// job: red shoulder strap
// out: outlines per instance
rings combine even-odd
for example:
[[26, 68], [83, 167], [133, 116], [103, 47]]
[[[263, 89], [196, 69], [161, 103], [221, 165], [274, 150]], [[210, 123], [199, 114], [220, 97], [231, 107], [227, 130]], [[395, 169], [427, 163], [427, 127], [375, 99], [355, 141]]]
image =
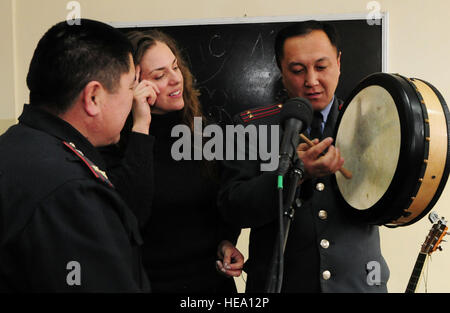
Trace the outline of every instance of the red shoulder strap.
[[244, 123], [256, 120], [265, 117], [277, 114], [279, 113], [282, 107], [282, 104], [276, 104], [274, 105], [268, 106], [260, 108], [257, 108], [245, 111], [239, 114]]
[[107, 176], [105, 172], [101, 170], [92, 162], [87, 158], [84, 155], [80, 150], [78, 150], [74, 144], [70, 142], [69, 143], [64, 141], [63, 140], [63, 144], [79, 157], [88, 168], [94, 175], [95, 177], [107, 185], [112, 188], [114, 188], [114, 186], [110, 181]]

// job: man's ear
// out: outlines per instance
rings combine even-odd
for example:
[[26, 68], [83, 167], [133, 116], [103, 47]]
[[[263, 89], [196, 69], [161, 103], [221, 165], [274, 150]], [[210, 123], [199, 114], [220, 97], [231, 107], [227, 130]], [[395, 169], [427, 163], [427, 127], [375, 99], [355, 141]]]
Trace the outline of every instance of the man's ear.
[[281, 81], [283, 90], [285, 91], [287, 96], [290, 98], [291, 96], [286, 86], [285, 76], [282, 72], [281, 77]]
[[339, 72], [341, 68], [341, 58], [342, 52], [340, 52], [338, 54], [337, 61]]
[[97, 81], [90, 81], [85, 87], [82, 92], [83, 108], [88, 115], [92, 117], [97, 116], [101, 111], [101, 105], [103, 98], [104, 93], [104, 89], [102, 85]]
[[136, 80], [135, 80], [137, 84], [141, 82], [142, 80], [141, 66], [138, 63], [135, 67], [136, 76]]

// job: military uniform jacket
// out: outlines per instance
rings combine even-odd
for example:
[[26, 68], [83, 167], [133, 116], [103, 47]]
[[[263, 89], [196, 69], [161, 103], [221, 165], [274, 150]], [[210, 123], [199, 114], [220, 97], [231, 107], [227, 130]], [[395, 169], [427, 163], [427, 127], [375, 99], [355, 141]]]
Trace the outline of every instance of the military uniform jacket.
[[[285, 251], [284, 278], [282, 292], [387, 292], [386, 284], [389, 276], [389, 270], [380, 250], [380, 243], [378, 226], [368, 225], [351, 220], [339, 207], [334, 190], [331, 185], [331, 176], [304, 181], [297, 193], [298, 197], [294, 203], [295, 215], [291, 224]], [[275, 172], [260, 172], [259, 161], [224, 161], [223, 186], [219, 195], [219, 205], [226, 220], [233, 222], [244, 228], [251, 228], [249, 248], [249, 258], [245, 265], [245, 270], [248, 275], [246, 292], [261, 292], [265, 291], [267, 277], [270, 269], [274, 242], [277, 237], [278, 202], [277, 185], [277, 177]], [[237, 115], [235, 122], [246, 125], [278, 125], [281, 105], [272, 105], [253, 110], [249, 110]], [[332, 136], [339, 112], [340, 101], [335, 100], [328, 117], [323, 138]], [[376, 267], [377, 273], [372, 272]]]
[[66, 122], [42, 110], [26, 105], [17, 125], [11, 127], [0, 139], [0, 291], [7, 292], [134, 292], [149, 291], [149, 283], [141, 264], [139, 248], [142, 242], [138, 229], [136, 219], [102, 171], [103, 161], [92, 145], [79, 132]]

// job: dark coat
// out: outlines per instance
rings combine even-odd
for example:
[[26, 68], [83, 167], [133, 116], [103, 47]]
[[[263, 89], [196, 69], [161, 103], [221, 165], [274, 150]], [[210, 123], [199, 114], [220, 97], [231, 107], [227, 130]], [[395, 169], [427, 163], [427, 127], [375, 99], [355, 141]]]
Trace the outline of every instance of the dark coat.
[[[217, 178], [212, 173], [221, 170], [210, 163], [208, 168], [206, 162], [195, 160], [174, 160], [171, 152], [172, 146], [179, 138], [172, 138], [171, 133], [174, 126], [181, 124], [180, 110], [162, 115], [153, 115], [148, 138], [154, 139], [154, 146], [144, 151], [142, 145], [132, 139], [134, 133], [124, 132], [121, 144], [100, 149], [107, 163], [108, 171], [119, 192], [130, 204], [138, 219], [144, 241], [143, 250], [143, 263], [151, 281], [153, 293], [236, 293], [236, 288], [233, 279], [227, 278], [216, 270], [217, 248], [220, 242], [226, 239], [236, 244], [240, 229], [224, 224], [221, 218], [216, 203], [218, 188]], [[150, 161], [149, 166], [142, 166], [143, 162], [130, 162], [130, 156], [140, 154]], [[129, 153], [133, 151], [143, 151], [140, 153]]]
[[[284, 278], [282, 292], [387, 292], [386, 285], [389, 275], [389, 270], [381, 253], [378, 226], [367, 225], [350, 219], [339, 207], [334, 190], [331, 184], [331, 176], [310, 180], [303, 183], [294, 206], [295, 210], [294, 220], [291, 225], [285, 252]], [[250, 227], [249, 259], [246, 263], [245, 269], [248, 275], [246, 292], [264, 292], [271, 263], [272, 252], [277, 233], [277, 214], [278, 210], [277, 177], [275, 172], [260, 172], [259, 161], [224, 161], [223, 186], [219, 194], [219, 204], [225, 219], [242, 227]], [[246, 125], [278, 125], [281, 105], [274, 105], [243, 112], [236, 117], [236, 122]], [[340, 101], [335, 100], [328, 117], [324, 132], [324, 137], [333, 136], [334, 130], [339, 112]], [[373, 261], [378, 262], [380, 270], [380, 284], [367, 283], [367, 278]]]
[[104, 166], [102, 159], [91, 144], [79, 132], [66, 122], [42, 110], [26, 105], [17, 125], [11, 127], [0, 139], [0, 291], [13, 292], [134, 292], [149, 291], [149, 283], [141, 264], [139, 247], [142, 243], [135, 217], [101, 170]]

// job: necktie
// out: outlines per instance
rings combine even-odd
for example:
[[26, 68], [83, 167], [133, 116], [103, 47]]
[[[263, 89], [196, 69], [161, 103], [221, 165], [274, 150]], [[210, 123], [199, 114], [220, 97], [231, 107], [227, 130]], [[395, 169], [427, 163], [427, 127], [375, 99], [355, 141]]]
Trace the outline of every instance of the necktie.
[[312, 140], [318, 137], [319, 141], [322, 137], [322, 125], [323, 117], [320, 111], [315, 111], [313, 116], [312, 125], [311, 123], [310, 139]]

